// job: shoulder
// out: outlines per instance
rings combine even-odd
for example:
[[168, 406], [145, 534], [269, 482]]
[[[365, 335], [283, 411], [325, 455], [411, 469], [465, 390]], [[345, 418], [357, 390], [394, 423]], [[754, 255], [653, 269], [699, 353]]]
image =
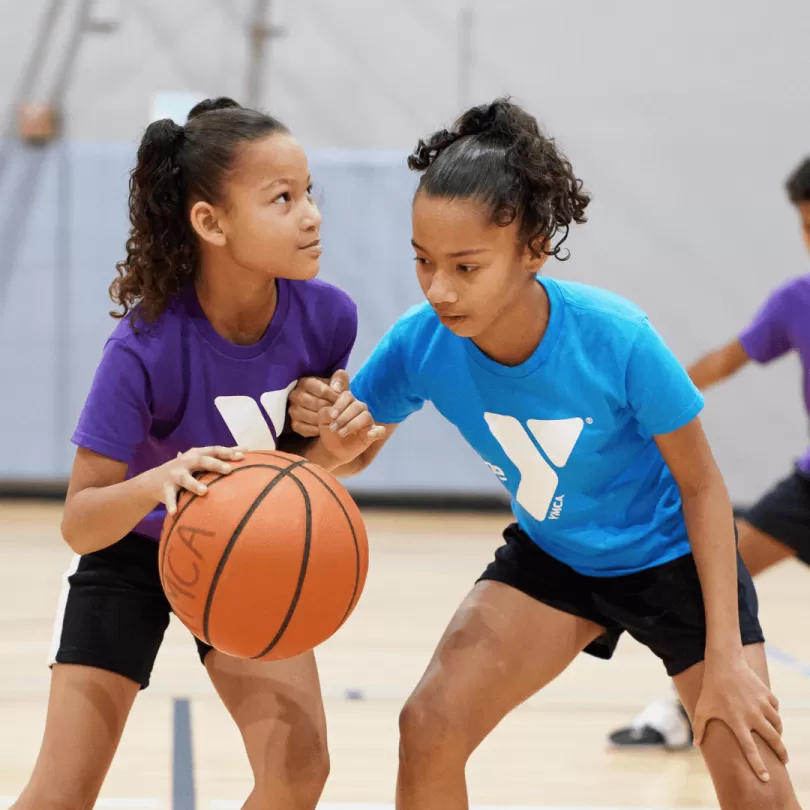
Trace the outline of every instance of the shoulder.
[[180, 299], [171, 299], [163, 313], [153, 322], [145, 323], [139, 319], [139, 311], [137, 306], [121, 319], [108, 337], [103, 354], [124, 354], [135, 357], [148, 372], [165, 363], [177, 362], [177, 353], [182, 348], [182, 324], [184, 308]]
[[575, 282], [548, 280], [555, 287], [564, 303], [561, 328], [565, 336], [566, 343], [579, 343], [588, 354], [602, 355], [606, 352], [618, 360], [627, 355], [639, 337], [644, 335], [651, 327], [647, 314], [641, 307], [620, 295], [603, 289]]
[[447, 337], [454, 337], [450, 331], [444, 328], [435, 312], [428, 302], [423, 302], [412, 307], [399, 317], [390, 330], [392, 335], [396, 341], [404, 350], [414, 349], [422, 353], [437, 341]]
[[770, 298], [780, 300], [791, 300], [795, 299], [801, 301], [810, 302], [810, 274], [806, 274], [801, 276], [789, 278], [775, 288], [771, 294]]
[[647, 320], [647, 315], [638, 305], [618, 294], [594, 286], [573, 282], [549, 279], [548, 281], [556, 286], [566, 306], [572, 313], [575, 318], [600, 322], [612, 322], [621, 328], [635, 330]]
[[355, 302], [347, 292], [327, 282], [317, 279], [309, 280], [293, 280], [289, 281], [290, 296], [300, 308], [315, 316], [328, 316], [332, 318], [357, 320], [357, 308]]

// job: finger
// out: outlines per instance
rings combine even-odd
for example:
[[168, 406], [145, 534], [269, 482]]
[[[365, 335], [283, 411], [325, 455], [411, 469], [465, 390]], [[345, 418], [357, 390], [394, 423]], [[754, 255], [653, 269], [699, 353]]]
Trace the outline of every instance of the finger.
[[762, 708], [762, 713], [765, 718], [776, 730], [781, 735], [783, 732], [783, 723], [781, 717], [776, 709], [769, 702], [765, 702]]
[[[338, 436], [345, 437], [354, 434], [358, 434], [364, 431], [367, 433], [374, 425], [373, 419], [367, 409], [363, 405], [363, 409], [349, 420], [343, 427], [338, 430]], [[349, 413], [348, 409], [343, 415]], [[359, 405], [363, 403], [355, 403]]]
[[184, 471], [177, 479], [176, 485], [193, 493], [201, 496], [207, 492], [207, 486], [192, 476], [188, 471]]
[[339, 394], [349, 390], [349, 378], [348, 374], [345, 370], [341, 369], [333, 373], [330, 383], [330, 386], [332, 390]]
[[165, 484], [163, 491], [163, 501], [166, 505], [167, 513], [172, 516], [176, 514], [177, 508], [177, 493], [175, 487], [170, 484]]
[[781, 735], [771, 723], [764, 722], [756, 728], [756, 732], [773, 751], [783, 764], [787, 764], [788, 760], [788, 755], [786, 747], [782, 739]]
[[207, 446], [209, 447], [197, 448], [191, 452], [195, 453], [198, 457], [209, 456], [225, 460], [240, 460], [244, 457], [244, 453], [248, 448], [240, 446], [231, 447], [215, 446]]
[[769, 781], [770, 776], [762, 759], [751, 732], [749, 729], [742, 727], [734, 731], [750, 767], [761, 781], [765, 782]]
[[305, 395], [313, 396], [317, 399], [331, 403], [336, 401], [338, 394], [330, 387], [328, 379], [312, 377], [302, 379], [290, 395], [290, 399], [295, 402]]
[[328, 399], [311, 394], [301, 390], [295, 398], [290, 395], [290, 401], [292, 404], [290, 408], [290, 412], [294, 410], [300, 413], [313, 412], [317, 413], [320, 408], [335, 401], [337, 398], [333, 391], [333, 396]]
[[696, 714], [693, 721], [693, 738], [694, 744], [699, 748], [702, 744], [706, 728], [707, 720], [701, 715]]
[[768, 700], [773, 707], [778, 713], [779, 710], [779, 702], [777, 698], [773, 693], [769, 691], [768, 694]]
[[233, 468], [230, 464], [213, 456], [203, 455], [194, 461], [190, 468], [193, 469], [200, 469], [223, 474], [227, 474], [231, 472]]
[[330, 430], [337, 431], [342, 435], [348, 435], [342, 432], [342, 430], [364, 413], [368, 414], [368, 421], [360, 427], [370, 427], [372, 420], [364, 403], [355, 400], [343, 410], [337, 418], [333, 420], [330, 426]]
[[372, 441], [378, 441], [385, 438], [387, 432], [385, 427], [380, 425], [375, 425], [368, 431], [368, 438]]
[[[319, 429], [317, 421], [315, 423], [311, 423], [303, 422], [293, 419], [290, 424], [292, 430], [298, 435], [306, 438], [310, 438], [319, 436]], [[318, 415], [316, 412], [315, 419], [318, 420]]]
[[350, 406], [357, 401], [349, 391], [345, 391], [339, 395], [330, 410], [330, 417], [334, 420], [338, 420], [343, 412]]

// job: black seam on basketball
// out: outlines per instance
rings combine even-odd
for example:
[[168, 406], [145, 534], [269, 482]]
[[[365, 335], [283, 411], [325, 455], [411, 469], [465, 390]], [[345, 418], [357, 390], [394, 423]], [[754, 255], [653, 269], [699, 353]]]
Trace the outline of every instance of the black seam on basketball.
[[[309, 495], [303, 483], [290, 473], [289, 478], [296, 483], [300, 490], [304, 499], [306, 517], [304, 547], [298, 581], [287, 613], [276, 634], [267, 646], [252, 658], [259, 659], [266, 655], [277, 646], [289, 626], [300, 599], [307, 571], [311, 548], [312, 528], [312, 510]], [[292, 471], [295, 467], [300, 466], [305, 463], [305, 459], [292, 465], [288, 469]]]
[[[273, 488], [282, 480], [288, 477], [300, 484], [290, 473], [298, 466], [305, 464], [305, 459], [292, 464], [288, 467], [281, 469], [268, 465], [253, 465], [257, 467], [268, 467], [272, 469], [276, 469], [279, 474], [275, 476], [271, 482], [265, 486], [261, 493], [257, 496], [242, 518], [232, 534], [220, 558], [209, 588], [203, 615], [203, 638], [210, 646], [215, 646], [211, 641], [209, 631], [210, 617], [213, 600], [217, 587], [226, 563], [239, 537], [250, 519], [260, 504]], [[239, 470], [235, 470], [230, 476]]]
[[329, 493], [334, 499], [345, 516], [351, 532], [354, 544], [355, 552], [355, 582], [351, 598], [347, 609], [334, 632], [340, 629], [350, 614], [354, 605], [359, 586], [360, 572], [360, 556], [358, 540], [352, 520], [341, 500], [327, 482], [306, 466], [302, 466], [301, 469], [306, 471], [326, 488]]

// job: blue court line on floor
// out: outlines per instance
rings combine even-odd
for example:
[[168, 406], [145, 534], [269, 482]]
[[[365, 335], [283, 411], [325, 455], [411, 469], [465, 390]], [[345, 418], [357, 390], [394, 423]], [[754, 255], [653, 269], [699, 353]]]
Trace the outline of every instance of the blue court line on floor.
[[196, 810], [196, 803], [193, 763], [193, 749], [191, 727], [190, 701], [186, 698], [173, 700], [173, 752], [172, 775], [172, 810]]
[[778, 662], [790, 669], [806, 678], [810, 679], [810, 665], [798, 659], [777, 647], [766, 643], [765, 648], [768, 658]]

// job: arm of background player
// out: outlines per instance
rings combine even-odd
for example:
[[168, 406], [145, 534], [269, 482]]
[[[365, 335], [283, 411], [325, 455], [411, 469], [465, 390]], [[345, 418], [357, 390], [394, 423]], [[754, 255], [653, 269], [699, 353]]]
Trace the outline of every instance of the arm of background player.
[[726, 379], [734, 374], [751, 361], [738, 337], [725, 345], [706, 354], [686, 369], [697, 389], [704, 390]]
[[783, 355], [792, 349], [786, 316], [793, 293], [793, 281], [781, 286], [772, 293], [740, 335], [722, 347], [706, 354], [687, 369], [690, 376], [696, 386], [703, 390], [730, 377], [749, 362], [767, 363]]

